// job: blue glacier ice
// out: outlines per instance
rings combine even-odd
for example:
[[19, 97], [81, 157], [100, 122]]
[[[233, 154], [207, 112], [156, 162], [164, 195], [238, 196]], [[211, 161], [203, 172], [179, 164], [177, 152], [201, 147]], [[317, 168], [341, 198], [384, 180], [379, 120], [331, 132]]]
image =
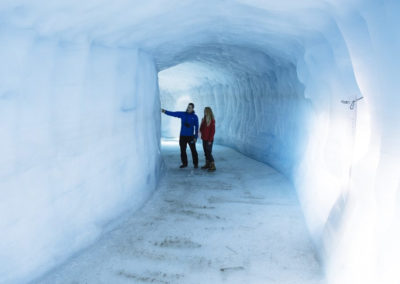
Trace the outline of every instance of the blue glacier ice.
[[182, 111], [188, 102], [194, 102], [200, 117], [204, 106], [211, 106], [216, 114], [217, 129], [216, 142], [269, 165], [288, 178], [296, 190], [314, 247], [322, 262], [328, 283], [399, 283], [400, 273], [395, 264], [399, 262], [400, 212], [400, 99], [399, 92], [400, 2], [393, 0], [292, 0], [176, 1], [155, 0], [143, 1], [62, 0], [53, 2], [17, 0], [1, 0], [0, 5], [0, 213], [0, 283], [25, 283], [43, 274], [95, 241], [110, 228], [109, 224], [123, 214], [140, 208], [155, 190], [163, 170], [160, 137], [176, 138], [179, 122], [160, 115], [160, 107]]

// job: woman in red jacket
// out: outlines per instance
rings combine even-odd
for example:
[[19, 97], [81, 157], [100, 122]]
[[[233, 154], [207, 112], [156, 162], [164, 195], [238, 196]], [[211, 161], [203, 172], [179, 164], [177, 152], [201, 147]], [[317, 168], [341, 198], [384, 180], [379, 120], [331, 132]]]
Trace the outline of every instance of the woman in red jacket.
[[205, 107], [204, 112], [204, 116], [201, 123], [200, 127], [201, 137], [203, 141], [203, 149], [205, 154], [206, 160], [206, 164], [200, 168], [204, 169], [208, 169], [209, 172], [217, 170], [216, 169], [214, 159], [212, 155], [212, 149], [215, 131], [215, 121], [213, 113], [210, 107]]

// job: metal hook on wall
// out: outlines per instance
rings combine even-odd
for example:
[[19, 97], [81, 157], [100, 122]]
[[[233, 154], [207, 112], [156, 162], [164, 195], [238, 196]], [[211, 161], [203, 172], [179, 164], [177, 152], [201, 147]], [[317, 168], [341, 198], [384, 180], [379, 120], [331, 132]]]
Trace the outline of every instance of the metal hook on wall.
[[354, 100], [350, 101], [345, 100], [341, 100], [341, 103], [346, 104], [350, 104], [350, 109], [353, 110], [355, 106], [355, 103], [360, 100], [364, 98], [362, 97], [358, 98]]

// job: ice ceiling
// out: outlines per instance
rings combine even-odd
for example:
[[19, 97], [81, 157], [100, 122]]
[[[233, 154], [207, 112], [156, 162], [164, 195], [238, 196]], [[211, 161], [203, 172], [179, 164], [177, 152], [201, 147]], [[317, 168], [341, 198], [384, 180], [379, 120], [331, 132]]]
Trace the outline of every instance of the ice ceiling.
[[[176, 130], [174, 125], [161, 124], [159, 118], [160, 98], [162, 107], [173, 109], [181, 108], [193, 100], [199, 113], [206, 104], [213, 107], [218, 125], [217, 141], [271, 165], [289, 178], [296, 188], [316, 249], [326, 265], [327, 277], [333, 283], [395, 283], [400, 277], [393, 264], [398, 260], [399, 216], [400, 134], [398, 130], [400, 99], [398, 95], [399, 38], [397, 14], [400, 8], [396, 1], [269, 1], [247, 0], [225, 1], [128, 1], [17, 1], [0, 2], [0, 78], [0, 94], [3, 146], [1, 170], [5, 197], [0, 214], [7, 217], [0, 227], [8, 232], [3, 238], [5, 257], [1, 262], [6, 280], [25, 279], [43, 272], [56, 255], [62, 259], [93, 241], [101, 232], [103, 224], [125, 210], [129, 201], [139, 205], [155, 186], [160, 169], [159, 136], [173, 136]], [[16, 209], [29, 188], [38, 191], [26, 205], [26, 213]], [[83, 231], [87, 234], [74, 240], [69, 249], [60, 249], [60, 244], [66, 239]], [[340, 102], [360, 99], [354, 110]], [[68, 221], [54, 233], [51, 229], [64, 219]], [[76, 169], [98, 164], [88, 172]], [[27, 240], [29, 234], [37, 235], [37, 240]], [[80, 205], [87, 208], [82, 214]]]

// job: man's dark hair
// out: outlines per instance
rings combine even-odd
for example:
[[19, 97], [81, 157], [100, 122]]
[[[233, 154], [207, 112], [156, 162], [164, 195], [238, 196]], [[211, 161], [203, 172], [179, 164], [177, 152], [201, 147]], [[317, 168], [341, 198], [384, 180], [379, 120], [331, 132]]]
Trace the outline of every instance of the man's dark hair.
[[194, 104], [192, 103], [187, 104], [190, 105], [191, 105], [194, 110]]

